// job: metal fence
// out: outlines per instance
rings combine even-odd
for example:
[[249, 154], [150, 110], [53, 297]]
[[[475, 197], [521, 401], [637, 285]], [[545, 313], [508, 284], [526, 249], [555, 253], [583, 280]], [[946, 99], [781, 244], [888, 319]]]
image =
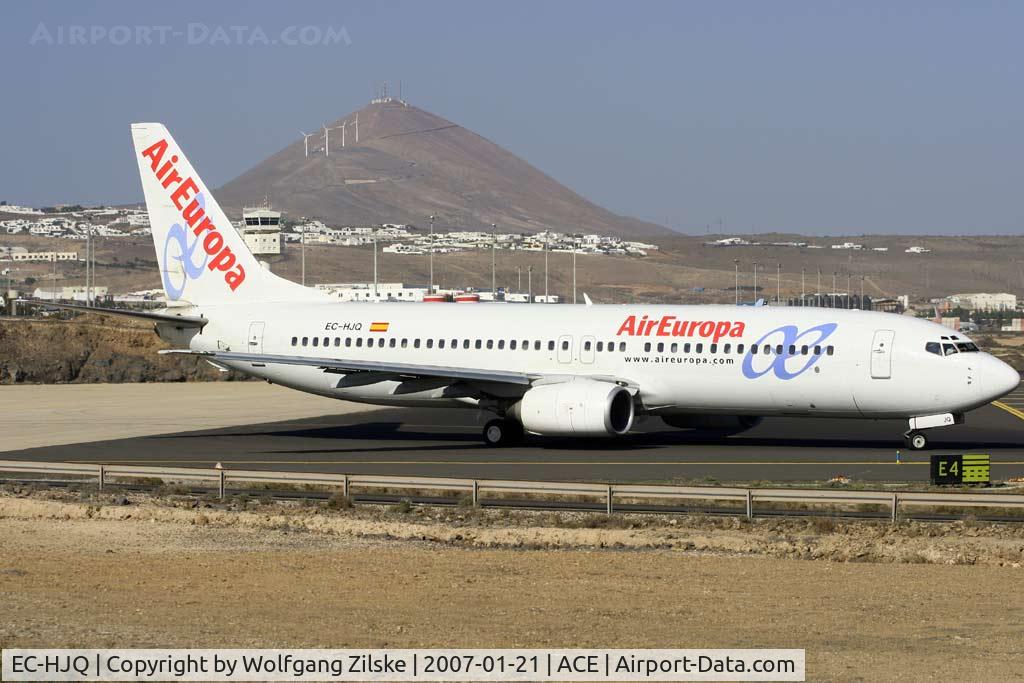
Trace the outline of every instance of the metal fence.
[[335, 488], [345, 496], [351, 496], [354, 490], [393, 489], [411, 489], [419, 491], [460, 491], [469, 496], [474, 506], [485, 504], [484, 494], [525, 494], [541, 496], [576, 496], [602, 499], [609, 515], [616, 510], [616, 501], [633, 500], [711, 501], [735, 503], [749, 519], [754, 516], [756, 502], [826, 505], [875, 505], [889, 508], [892, 521], [896, 521], [900, 509], [905, 507], [1000, 508], [1024, 508], [1024, 495], [991, 493], [907, 492], [859, 490], [615, 484], [368, 475], [198, 468], [20, 461], [0, 460], [0, 477], [15, 474], [73, 475], [96, 481], [101, 490], [116, 479], [135, 478], [154, 478], [173, 481], [198, 481], [216, 486], [219, 496], [225, 498], [228, 484], [269, 484], [323, 486]]

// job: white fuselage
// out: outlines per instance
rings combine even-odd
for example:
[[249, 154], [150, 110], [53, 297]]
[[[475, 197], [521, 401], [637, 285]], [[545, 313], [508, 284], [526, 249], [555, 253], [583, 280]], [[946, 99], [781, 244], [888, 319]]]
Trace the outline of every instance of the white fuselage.
[[[973, 351], [944, 355], [926, 350], [928, 343], [964, 348], [974, 346], [963, 335], [928, 321], [892, 314], [819, 308], [637, 305], [564, 305], [292, 302], [209, 306], [189, 310], [212, 321], [202, 331], [183, 338], [163, 328], [161, 335], [199, 351], [229, 351], [534, 373], [546, 376], [581, 376], [613, 379], [637, 388], [638, 411], [651, 414], [696, 414], [825, 416], [859, 418], [909, 417], [970, 411], [1012, 390], [1020, 379], [1010, 367], [986, 353]], [[403, 406], [443, 406], [484, 407], [477, 393], [460, 391], [456, 380], [383, 378], [367, 381], [314, 367], [234, 362], [225, 364], [236, 370], [303, 391], [353, 401]], [[523, 392], [521, 386], [488, 386], [491, 397], [513, 401]]]

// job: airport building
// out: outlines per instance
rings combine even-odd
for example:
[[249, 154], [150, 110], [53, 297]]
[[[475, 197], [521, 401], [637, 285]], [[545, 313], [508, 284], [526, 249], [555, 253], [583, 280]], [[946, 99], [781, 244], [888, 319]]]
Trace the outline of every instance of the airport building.
[[956, 294], [948, 296], [945, 300], [950, 308], [961, 308], [973, 311], [1015, 311], [1017, 306], [1017, 296], [1007, 293], [970, 293], [968, 294]]
[[336, 297], [340, 300], [349, 302], [356, 301], [372, 302], [377, 301], [401, 301], [420, 302], [429, 289], [425, 286], [407, 286], [403, 283], [377, 283], [376, 288], [373, 283], [336, 283], [334, 284], [319, 284], [314, 287]]
[[11, 251], [8, 255], [9, 260], [20, 262], [32, 262], [75, 261], [79, 260], [79, 256], [77, 252], [41, 252]]
[[255, 256], [281, 254], [281, 229], [280, 224], [281, 212], [271, 210], [268, 206], [257, 208], [247, 208], [243, 210], [243, 222], [239, 231], [246, 245]]

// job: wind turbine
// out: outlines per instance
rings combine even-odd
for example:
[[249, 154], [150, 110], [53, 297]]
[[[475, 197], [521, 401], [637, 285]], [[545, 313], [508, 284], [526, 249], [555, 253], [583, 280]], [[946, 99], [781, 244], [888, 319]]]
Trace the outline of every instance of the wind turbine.
[[329, 156], [329, 129], [325, 124], [321, 124], [324, 132], [325, 142], [324, 149], [325, 153], [325, 157]]
[[303, 137], [304, 141], [304, 145], [305, 157], [309, 158], [308, 157], [308, 141], [309, 137], [313, 136], [313, 133], [307, 134], [300, 130], [300, 133]]
[[346, 129], [347, 121], [343, 121], [340, 127], [342, 131], [342, 147], [344, 148], [346, 145]]
[[356, 113], [354, 122], [355, 128], [355, 140], [357, 144], [359, 141], [358, 117], [358, 113]]

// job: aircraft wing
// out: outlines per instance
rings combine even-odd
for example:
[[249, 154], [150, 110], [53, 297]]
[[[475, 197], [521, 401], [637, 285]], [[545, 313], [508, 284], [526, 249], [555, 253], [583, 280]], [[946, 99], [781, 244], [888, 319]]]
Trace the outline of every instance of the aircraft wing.
[[195, 355], [209, 360], [291, 365], [317, 367], [322, 369], [349, 372], [381, 373], [398, 377], [421, 378], [431, 377], [482, 382], [489, 382], [529, 386], [536, 380], [540, 379], [542, 375], [499, 370], [489, 370], [399, 363], [391, 362], [308, 357], [267, 354], [257, 354], [222, 351], [197, 351], [182, 349], [180, 350], [161, 350], [160, 354], [174, 354]]
[[171, 324], [181, 328], [202, 328], [210, 321], [206, 318], [155, 312], [117, 309], [90, 306], [75, 304], [59, 303], [35, 299], [19, 299], [17, 303], [25, 303], [35, 305], [100, 314], [134, 318], [153, 321], [158, 323]]

